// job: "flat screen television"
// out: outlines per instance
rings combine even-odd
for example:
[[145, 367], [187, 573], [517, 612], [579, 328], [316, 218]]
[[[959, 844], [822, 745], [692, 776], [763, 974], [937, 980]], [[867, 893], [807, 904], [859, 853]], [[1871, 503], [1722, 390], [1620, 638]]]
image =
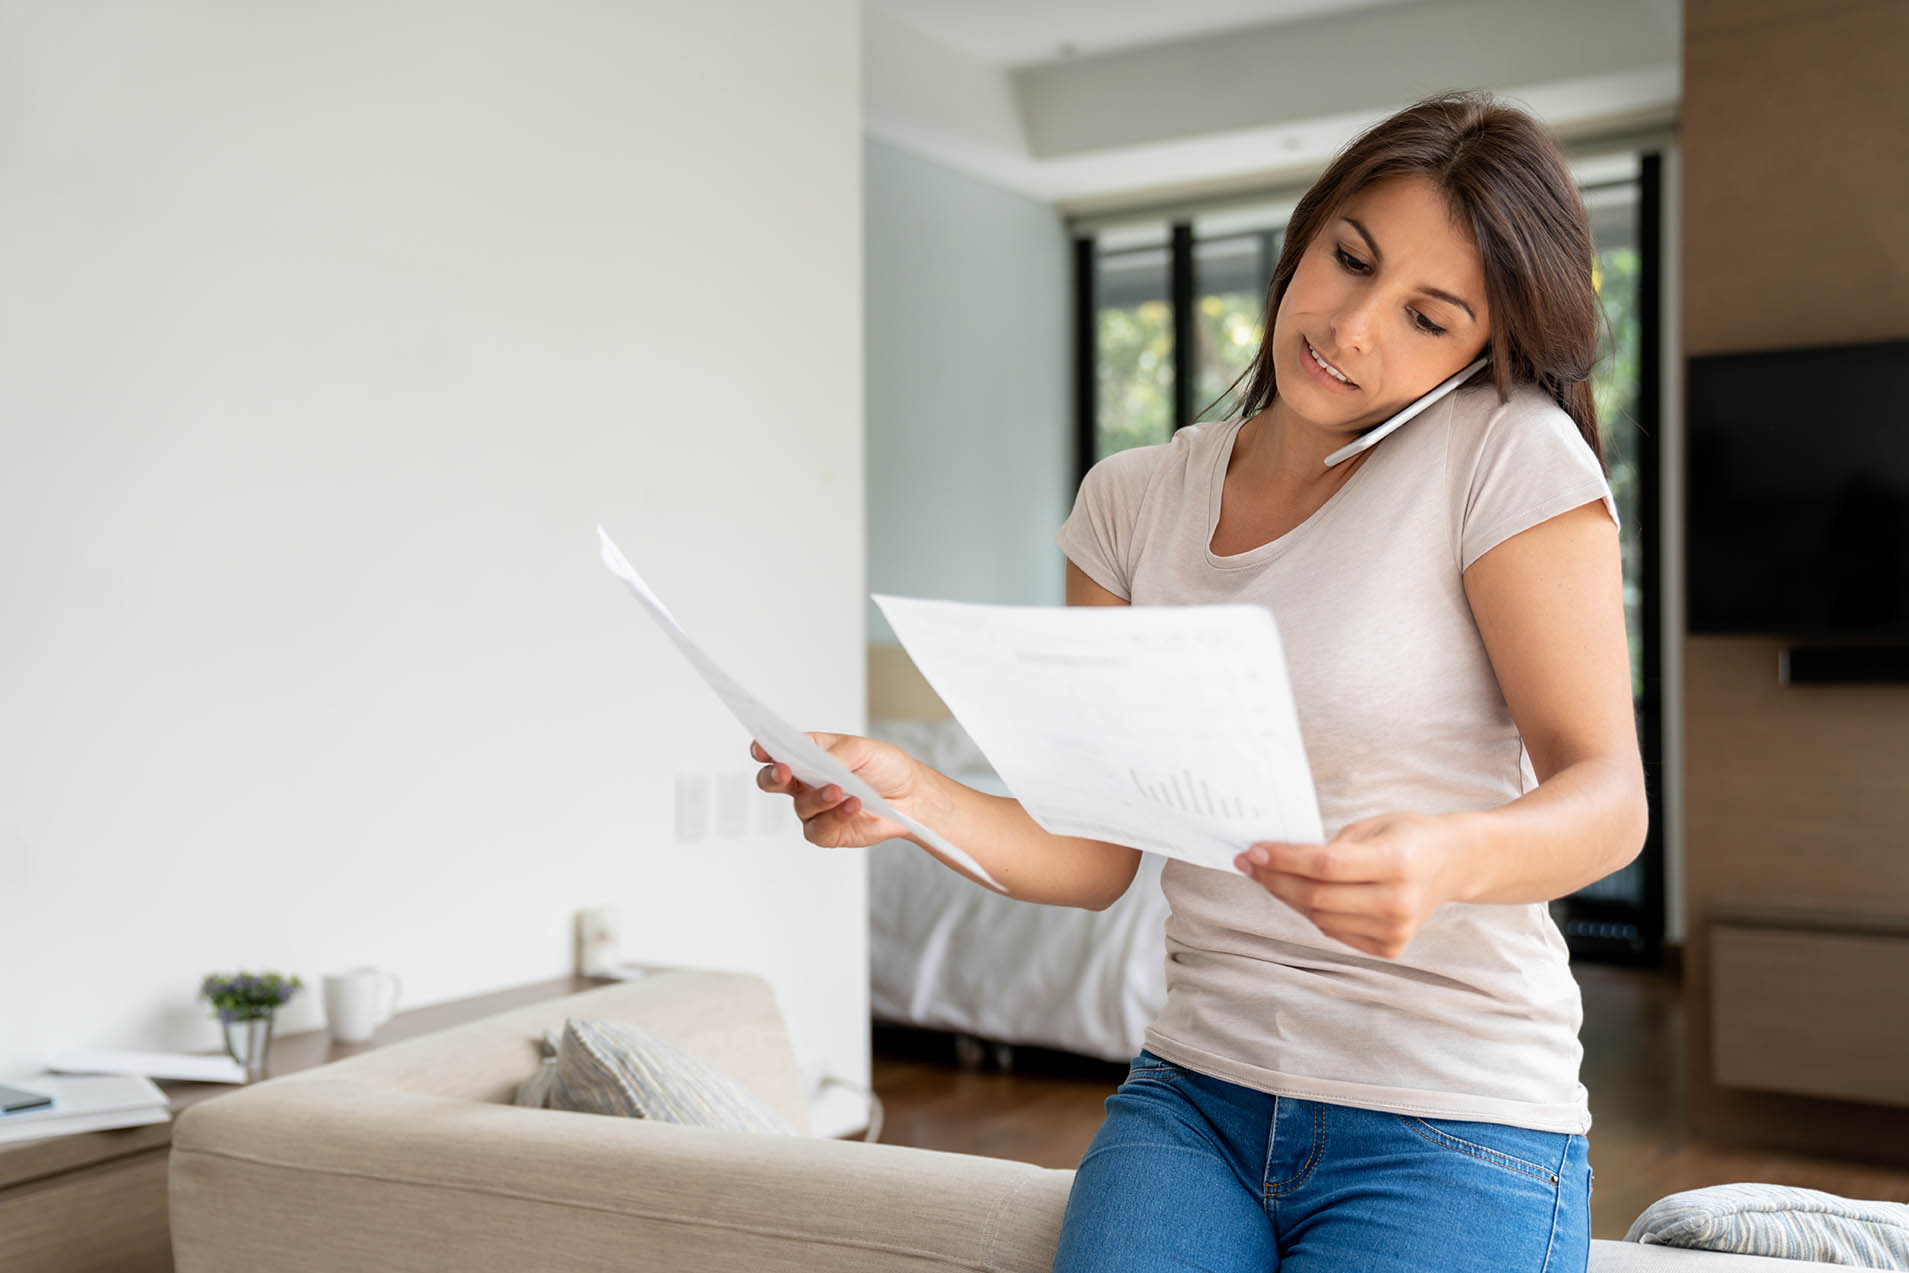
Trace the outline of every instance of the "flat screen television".
[[1820, 641], [1909, 643], [1909, 340], [1692, 356], [1686, 363], [1687, 472], [1686, 573], [1688, 627], [1692, 633], [1773, 635]]

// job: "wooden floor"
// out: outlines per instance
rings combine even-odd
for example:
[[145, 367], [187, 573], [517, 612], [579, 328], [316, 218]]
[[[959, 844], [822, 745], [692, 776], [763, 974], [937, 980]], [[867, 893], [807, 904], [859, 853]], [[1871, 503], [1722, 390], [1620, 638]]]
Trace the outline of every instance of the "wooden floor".
[[[1682, 1126], [1683, 1018], [1679, 983], [1666, 973], [1576, 964], [1585, 1002], [1583, 1079], [1591, 1100], [1590, 1158], [1597, 1175], [1592, 1204], [1594, 1238], [1621, 1239], [1637, 1214], [1665, 1194], [1722, 1183], [1753, 1181], [1807, 1187], [1853, 1198], [1909, 1202], [1909, 1169], [1898, 1170], [1784, 1153], [1728, 1151], [1689, 1141]], [[961, 1046], [950, 1036], [876, 1025], [873, 1082], [884, 1107], [883, 1142], [1013, 1159], [1048, 1167], [1075, 1168], [1102, 1120], [1105, 1100], [1124, 1077], [1127, 1067], [1040, 1049]]]

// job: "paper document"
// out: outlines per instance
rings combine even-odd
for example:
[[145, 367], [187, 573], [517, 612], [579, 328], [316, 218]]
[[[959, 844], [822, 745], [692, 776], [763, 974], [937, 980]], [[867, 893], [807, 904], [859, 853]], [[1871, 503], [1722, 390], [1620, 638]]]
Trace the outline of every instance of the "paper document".
[[185, 1054], [74, 1047], [55, 1052], [48, 1064], [48, 1069], [75, 1073], [134, 1074], [151, 1077], [210, 1082], [245, 1083], [244, 1067], [227, 1055], [211, 1054]]
[[1233, 858], [1259, 840], [1323, 843], [1323, 827], [1276, 625], [1269, 609], [1254, 605], [1136, 606], [998, 606], [873, 595], [913, 661], [1036, 823], [1051, 833], [1110, 841], [1236, 874]]
[[798, 729], [790, 726], [733, 680], [695, 645], [657, 595], [648, 587], [599, 524], [601, 557], [611, 573], [621, 578], [741, 724], [774, 759], [788, 765], [797, 779], [811, 786], [838, 785], [845, 793], [859, 798], [866, 812], [891, 819], [1001, 892], [1007, 892], [971, 855], [888, 803], [873, 788]]

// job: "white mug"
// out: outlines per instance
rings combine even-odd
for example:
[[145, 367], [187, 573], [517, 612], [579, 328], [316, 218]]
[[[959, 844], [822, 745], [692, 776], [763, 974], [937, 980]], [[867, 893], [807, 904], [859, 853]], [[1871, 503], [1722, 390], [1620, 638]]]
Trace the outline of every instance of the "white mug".
[[396, 975], [367, 965], [323, 977], [323, 994], [326, 1019], [330, 1034], [336, 1041], [356, 1043], [369, 1040], [377, 1028], [392, 1016], [399, 998], [400, 982]]

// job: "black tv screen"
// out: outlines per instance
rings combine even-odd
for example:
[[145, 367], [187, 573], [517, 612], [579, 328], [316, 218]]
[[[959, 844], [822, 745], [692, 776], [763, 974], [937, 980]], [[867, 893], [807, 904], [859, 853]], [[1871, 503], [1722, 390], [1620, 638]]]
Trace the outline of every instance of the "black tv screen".
[[1689, 357], [1686, 364], [1687, 469], [1687, 620], [1692, 633], [1779, 635], [1807, 639], [1909, 641], [1909, 340]]

